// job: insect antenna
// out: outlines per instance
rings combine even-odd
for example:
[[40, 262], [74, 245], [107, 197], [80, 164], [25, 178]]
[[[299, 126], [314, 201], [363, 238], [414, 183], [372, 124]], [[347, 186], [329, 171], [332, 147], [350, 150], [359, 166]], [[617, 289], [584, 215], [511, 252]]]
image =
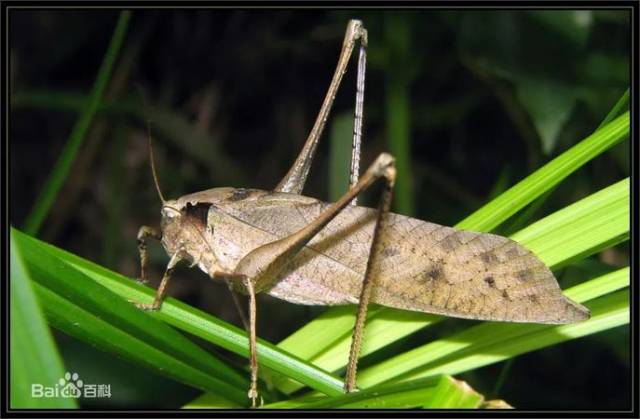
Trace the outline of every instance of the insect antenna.
[[[156, 170], [155, 161], [153, 150], [151, 130], [151, 121], [148, 117], [146, 120], [147, 128], [148, 144], [150, 163], [153, 178], [156, 189], [159, 197], [163, 204], [166, 202], [160, 188], [157, 174]], [[145, 99], [144, 91], [140, 85], [136, 85], [137, 89], [142, 101], [143, 110], [143, 114], [147, 116], [147, 103]]]
[[153, 150], [150, 122], [151, 121], [147, 120], [148, 145], [149, 148], [150, 164], [155, 186], [159, 197], [164, 205], [165, 201], [166, 202], [160, 188], [155, 165], [155, 160]]

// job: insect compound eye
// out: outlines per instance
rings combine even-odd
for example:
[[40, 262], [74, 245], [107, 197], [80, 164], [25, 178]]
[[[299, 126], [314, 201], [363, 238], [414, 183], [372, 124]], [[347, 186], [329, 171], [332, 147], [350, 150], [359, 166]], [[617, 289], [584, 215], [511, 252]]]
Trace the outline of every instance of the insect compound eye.
[[172, 218], [178, 217], [180, 215], [180, 211], [174, 208], [166, 206], [164, 206], [161, 211], [163, 217]]

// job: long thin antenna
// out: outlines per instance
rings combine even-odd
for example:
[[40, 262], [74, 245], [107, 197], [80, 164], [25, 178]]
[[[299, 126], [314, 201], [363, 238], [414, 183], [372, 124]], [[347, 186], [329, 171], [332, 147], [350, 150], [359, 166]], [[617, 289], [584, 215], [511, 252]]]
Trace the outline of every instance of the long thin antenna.
[[[155, 186], [159, 197], [163, 204], [166, 202], [160, 188], [157, 174], [155, 164], [155, 160], [153, 150], [151, 130], [151, 120], [147, 117], [146, 122], [147, 126], [148, 142], [149, 153], [150, 163], [152, 174]], [[136, 87], [140, 96], [142, 100], [143, 110], [143, 115], [148, 116], [148, 110], [147, 103], [145, 97], [144, 92], [141, 86], [136, 84]]]
[[165, 201], [166, 202], [160, 188], [158, 179], [155, 166], [155, 160], [153, 151], [152, 140], [150, 125], [150, 121], [148, 119], [147, 121], [148, 141], [150, 161], [151, 169], [154, 182], [158, 195], [164, 205]]

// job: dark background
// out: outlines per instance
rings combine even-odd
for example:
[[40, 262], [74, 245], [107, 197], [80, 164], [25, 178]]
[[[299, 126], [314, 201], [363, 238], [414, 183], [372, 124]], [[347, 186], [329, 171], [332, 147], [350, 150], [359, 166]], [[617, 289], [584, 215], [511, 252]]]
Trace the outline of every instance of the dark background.
[[[451, 226], [567, 148], [592, 133], [629, 85], [630, 16], [628, 11], [426, 10], [403, 11], [261, 10], [166, 10], [135, 10], [106, 95], [106, 104], [93, 122], [68, 179], [38, 237], [132, 277], [137, 276], [138, 258], [135, 237], [140, 224], [158, 224], [160, 204], [150, 177], [145, 120], [150, 118], [161, 185], [167, 198], [217, 186], [273, 188], [287, 170], [309, 132], [333, 73], [348, 19], [361, 18], [370, 33], [362, 165], [366, 167], [379, 152], [389, 150], [409, 158], [400, 175], [394, 211]], [[14, 10], [10, 12], [11, 164], [11, 223], [20, 228], [61, 151], [95, 79], [118, 17], [118, 10]], [[627, 408], [630, 399], [628, 327], [622, 327], [519, 357], [514, 362], [492, 365], [460, 376], [488, 397], [499, 397], [520, 408], [589, 409]], [[63, 335], [56, 334], [67, 367], [91, 382], [111, 382], [113, 394], [109, 407], [177, 407], [196, 396], [197, 392], [138, 368]], [[564, 180], [530, 219], [506, 223], [495, 231], [505, 235], [629, 175], [628, 139]], [[350, 141], [355, 85], [355, 58], [347, 71], [304, 193], [326, 200], [343, 190], [328, 156]], [[197, 271], [179, 268], [169, 294], [237, 324], [239, 320], [225, 290]], [[322, 311], [260, 297], [258, 334], [274, 343], [282, 339]], [[626, 243], [557, 272], [563, 288], [628, 263]], [[451, 319], [435, 330], [418, 333], [386, 350], [397, 350], [451, 333], [469, 322]], [[158, 279], [168, 259], [160, 246], [152, 246], [153, 277]], [[373, 205], [375, 197], [367, 195], [361, 203]]]

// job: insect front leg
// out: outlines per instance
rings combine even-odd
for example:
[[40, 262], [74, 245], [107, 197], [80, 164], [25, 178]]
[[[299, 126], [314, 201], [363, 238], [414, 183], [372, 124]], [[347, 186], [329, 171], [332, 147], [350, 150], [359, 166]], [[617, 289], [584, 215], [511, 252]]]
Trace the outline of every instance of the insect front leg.
[[137, 279], [137, 282], [144, 284], [148, 282], [148, 256], [147, 247], [149, 239], [153, 239], [160, 241], [162, 237], [161, 231], [155, 227], [143, 226], [140, 228], [137, 236], [138, 248], [140, 256], [140, 278]]
[[359, 20], [349, 20], [339, 60], [327, 93], [315, 122], [307, 139], [300, 153], [286, 175], [279, 183], [274, 190], [280, 192], [301, 193], [304, 187], [317, 146], [318, 142], [323, 130], [345, 71], [356, 41], [360, 40], [360, 47], [357, 74], [357, 87], [351, 169], [350, 188], [357, 184], [359, 173], [360, 147], [362, 131], [364, 92], [364, 84], [366, 64], [367, 31]]

